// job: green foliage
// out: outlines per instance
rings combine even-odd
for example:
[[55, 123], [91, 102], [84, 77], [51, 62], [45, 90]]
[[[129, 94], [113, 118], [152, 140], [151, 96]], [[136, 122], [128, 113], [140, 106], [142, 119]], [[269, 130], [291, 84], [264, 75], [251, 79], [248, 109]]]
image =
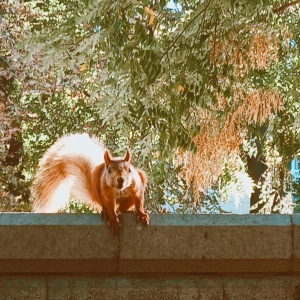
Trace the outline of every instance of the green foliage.
[[25, 168], [28, 178], [26, 179], [31, 180], [34, 173], [37, 167], [38, 161], [46, 150], [48, 148], [61, 136], [68, 133], [83, 132], [93, 133], [98, 132], [101, 127], [101, 121], [98, 117], [98, 111], [91, 106], [86, 105], [82, 100], [75, 100], [66, 94], [61, 94], [59, 95], [54, 95], [51, 97], [40, 95], [25, 99], [23, 99], [23, 107], [28, 113], [28, 118], [22, 125], [22, 135], [24, 151]]
[[[30, 35], [24, 45], [30, 58], [42, 50], [41, 67], [46, 71], [56, 68], [64, 70], [61, 76], [66, 76], [66, 70], [73, 72], [83, 64], [89, 67], [83, 76], [94, 80], [88, 88], [92, 93], [102, 112], [102, 117], [105, 123], [123, 124], [135, 132], [143, 133], [144, 149], [149, 155], [152, 145], [146, 142], [155, 136], [159, 143], [162, 157], [168, 157], [174, 148], [180, 147], [196, 151], [192, 138], [198, 131], [190, 110], [199, 106], [208, 109], [216, 102], [215, 91], [224, 87], [217, 85], [216, 78], [225, 72], [232, 83], [232, 88], [226, 91], [232, 94], [235, 84], [241, 82], [250, 88], [260, 83], [264, 86], [282, 85], [282, 80], [278, 79], [279, 67], [271, 67], [263, 73], [257, 70], [250, 73], [248, 78], [237, 78], [234, 66], [230, 64], [220, 65], [215, 64], [212, 58], [213, 44], [222, 39], [228, 39], [233, 33], [237, 45], [245, 45], [245, 38], [251, 39], [253, 26], [259, 26], [264, 30], [280, 31], [280, 22], [276, 20], [277, 16], [273, 14], [273, 3], [267, 1], [216, 3], [206, 0], [202, 5], [192, 1], [185, 3], [182, 12], [165, 9], [165, 2], [158, 2], [148, 13], [146, 2], [126, 1], [113, 2], [108, 0], [99, 2], [90, 0], [85, 3], [75, 2], [71, 5], [64, 5], [61, 9], [66, 17], [62, 21], [58, 15], [56, 22], [59, 29], [55, 30], [49, 23], [36, 34]], [[46, 8], [50, 15], [55, 16], [58, 9], [53, 3], [49, 3]], [[154, 21], [150, 23], [151, 13], [155, 14]], [[178, 90], [179, 84], [184, 87], [183, 93]], [[281, 55], [286, 55], [284, 48]], [[34, 0], [30, 5], [35, 6]]]
[[[15, 14], [20, 20], [24, 9], [26, 17], [20, 35], [16, 36], [19, 51], [10, 61], [18, 61], [15, 83], [19, 86], [14, 91], [23, 91], [15, 99], [21, 99], [17, 106], [22, 110], [20, 119], [12, 109], [9, 114], [13, 116], [22, 130], [23, 160], [17, 168], [22, 171], [27, 190], [42, 153], [62, 134], [73, 132], [88, 132], [100, 136], [115, 154], [123, 154], [127, 145], [132, 149], [137, 165], [149, 172], [148, 205], [153, 211], [161, 211], [164, 204], [168, 203], [178, 211], [199, 212], [203, 203], [194, 202], [190, 185], [179, 176], [180, 170], [174, 167], [172, 160], [176, 148], [197, 152], [194, 137], [205, 130], [200, 126], [197, 111], [201, 109], [211, 112], [220, 122], [220, 131], [227, 120], [242, 104], [234, 99], [236, 92], [241, 90], [246, 95], [259, 88], [271, 91], [277, 89], [285, 100], [284, 109], [273, 118], [267, 119], [268, 132], [273, 138], [272, 142], [283, 158], [292, 158], [299, 149], [299, 65], [299, 10], [296, 5], [288, 13], [282, 14], [282, 6], [276, 1], [181, 1], [182, 10], [166, 9], [166, 1], [155, 1], [151, 7], [147, 1], [75, 0], [70, 1], [58, 0], [37, 1], [33, 0], [25, 3]], [[270, 59], [266, 58], [264, 67], [258, 66], [259, 54], [254, 51], [254, 60], [247, 56], [256, 34], [267, 33], [270, 37]], [[225, 166], [223, 174], [219, 180], [219, 190], [224, 198], [227, 182], [233, 182], [235, 187], [239, 184], [235, 175], [238, 171]], [[11, 176], [11, 182], [18, 181], [15, 170], [4, 169], [2, 182]], [[217, 93], [227, 98], [228, 105], [218, 109]], [[252, 140], [250, 127], [255, 124], [244, 124], [247, 139]], [[216, 203], [218, 191], [204, 197]], [[254, 149], [250, 147], [244, 158]], [[18, 58], [24, 54], [23, 62]], [[13, 1], [9, 1], [11, 10]], [[5, 56], [12, 52], [6, 51]], [[290, 44], [292, 38], [295, 44]]]
[[72, 200], [67, 206], [64, 210], [63, 208], [63, 212], [70, 213], [99, 213], [99, 210], [91, 206], [89, 206], [85, 203], [82, 202], [78, 200]]

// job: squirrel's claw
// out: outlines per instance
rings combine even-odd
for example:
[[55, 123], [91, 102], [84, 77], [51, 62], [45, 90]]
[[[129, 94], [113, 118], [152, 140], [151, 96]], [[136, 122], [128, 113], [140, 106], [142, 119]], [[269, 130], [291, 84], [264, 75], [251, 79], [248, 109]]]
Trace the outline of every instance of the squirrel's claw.
[[137, 221], [139, 221], [148, 226], [149, 226], [150, 222], [150, 218], [148, 213], [140, 212], [138, 213], [137, 214]]

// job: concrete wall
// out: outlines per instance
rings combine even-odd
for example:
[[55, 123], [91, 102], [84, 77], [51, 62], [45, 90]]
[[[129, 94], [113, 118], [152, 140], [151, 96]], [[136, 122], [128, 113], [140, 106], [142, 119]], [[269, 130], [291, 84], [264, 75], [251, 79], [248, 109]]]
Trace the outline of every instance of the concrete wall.
[[122, 228], [120, 237], [113, 237], [98, 215], [86, 214], [45, 214], [1, 213], [0, 221], [0, 299], [126, 299], [296, 299], [300, 299], [300, 215], [151, 215], [151, 225], [147, 227], [137, 224], [134, 215], [128, 214], [120, 216]]

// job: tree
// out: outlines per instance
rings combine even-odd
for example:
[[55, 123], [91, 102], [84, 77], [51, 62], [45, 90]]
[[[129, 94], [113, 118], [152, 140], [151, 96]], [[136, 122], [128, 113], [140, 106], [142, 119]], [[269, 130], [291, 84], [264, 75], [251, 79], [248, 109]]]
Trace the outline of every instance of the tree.
[[21, 195], [24, 199], [28, 198], [28, 190], [23, 187], [24, 178], [22, 174], [22, 141], [20, 132], [21, 122], [23, 113], [19, 101], [19, 97], [22, 92], [17, 83], [17, 79], [20, 75], [20, 61], [21, 52], [16, 49], [15, 45], [22, 37], [24, 33], [24, 28], [25, 18], [19, 18], [19, 11], [26, 8], [20, 4], [14, 5], [10, 1], [6, 3], [0, 2], [0, 16], [1, 20], [0, 25], [1, 39], [0, 62], [0, 140], [1, 144], [0, 149], [0, 160], [2, 167], [0, 171], [0, 184], [1, 190], [0, 197], [4, 200], [2, 204], [5, 209], [10, 209], [12, 204], [14, 205], [15, 199], [20, 199]]
[[[223, 163], [236, 153], [244, 158], [244, 162], [266, 156], [269, 148], [275, 147], [280, 140], [278, 134], [284, 123], [289, 129], [289, 136], [298, 144], [298, 129], [293, 133], [297, 113], [295, 109], [298, 104], [299, 89], [296, 85], [299, 65], [298, 55], [299, 13], [297, 1], [281, 5], [276, 1], [235, 1], [217, 2], [212, 0], [204, 1], [181, 1], [182, 10], [166, 9], [166, 1], [154, 1], [150, 7], [146, 1], [90, 1], [27, 2], [27, 6], [38, 12], [33, 22], [32, 32], [24, 43], [24, 48], [27, 54], [27, 62], [34, 60], [39, 67], [39, 72], [51, 74], [51, 78], [58, 78], [53, 83], [53, 87], [71, 91], [83, 99], [87, 99], [97, 106], [99, 119], [105, 129], [112, 128], [117, 135], [129, 137], [134, 142], [136, 154], [145, 162], [153, 160], [153, 156], [170, 165], [174, 154], [177, 165], [181, 166], [189, 189], [193, 188], [196, 202], [208, 187], [215, 183], [222, 173]], [[164, 175], [168, 174], [167, 164], [163, 163]], [[286, 160], [297, 153], [294, 147]], [[253, 163], [248, 166], [250, 176], [258, 169], [250, 170]], [[258, 174], [254, 181], [261, 182], [262, 174]], [[258, 189], [258, 196], [252, 204], [262, 200]], [[282, 198], [282, 193], [277, 193], [278, 197], [274, 201]], [[263, 132], [259, 139], [255, 132]], [[271, 205], [272, 211], [276, 205]]]

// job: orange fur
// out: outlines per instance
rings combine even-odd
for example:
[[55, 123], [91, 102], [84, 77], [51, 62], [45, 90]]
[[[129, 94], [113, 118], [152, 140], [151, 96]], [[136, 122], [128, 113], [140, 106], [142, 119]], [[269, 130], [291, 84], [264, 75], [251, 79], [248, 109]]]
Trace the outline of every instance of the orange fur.
[[40, 163], [40, 167], [35, 177], [33, 188], [34, 199], [33, 208], [34, 212], [55, 212], [64, 207], [72, 195], [89, 204], [95, 204], [101, 208], [101, 215], [108, 223], [114, 234], [119, 234], [120, 228], [118, 213], [131, 212], [135, 209], [139, 220], [148, 225], [150, 220], [148, 215], [144, 210], [144, 196], [147, 179], [145, 172], [139, 169], [133, 167], [130, 161], [131, 155], [128, 149], [124, 158], [119, 158], [111, 157], [110, 153], [105, 148], [102, 143], [94, 138], [90, 138], [86, 135], [77, 134], [64, 137], [58, 140], [45, 154]]

